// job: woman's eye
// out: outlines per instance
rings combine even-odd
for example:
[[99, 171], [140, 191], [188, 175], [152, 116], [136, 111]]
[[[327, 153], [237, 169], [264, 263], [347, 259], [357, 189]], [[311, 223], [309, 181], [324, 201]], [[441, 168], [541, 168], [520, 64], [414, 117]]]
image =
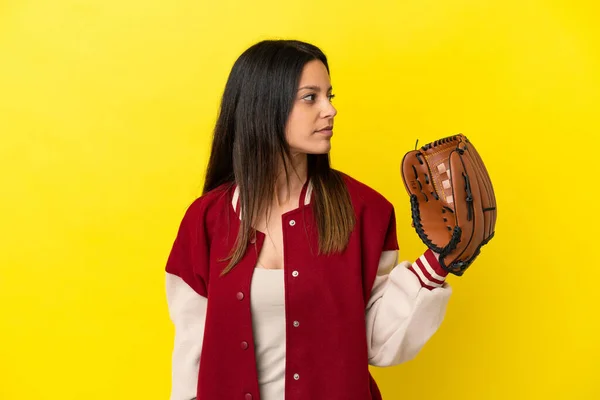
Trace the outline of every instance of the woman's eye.
[[[303, 97], [304, 100], [311, 101], [311, 102], [316, 100], [316, 94], [310, 94]], [[332, 101], [335, 96], [334, 94], [330, 94], [326, 97], [330, 100], [328, 101]]]

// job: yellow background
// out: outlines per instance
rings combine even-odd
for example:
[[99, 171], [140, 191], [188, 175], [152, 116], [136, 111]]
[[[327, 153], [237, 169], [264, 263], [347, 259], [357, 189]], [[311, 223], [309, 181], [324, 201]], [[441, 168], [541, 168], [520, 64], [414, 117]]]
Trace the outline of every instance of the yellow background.
[[420, 144], [461, 131], [470, 137], [482, 154], [494, 180], [499, 208], [497, 235], [463, 278], [449, 278], [455, 289], [444, 324], [416, 359], [400, 367], [373, 370], [386, 399], [600, 399], [599, 294], [597, 168], [600, 92], [600, 8], [592, 2], [559, 0], [519, 1], [446, 0], [375, 1], [354, 5], [342, 0], [289, 2], [275, 1], [3, 0], [0, 11], [0, 399], [167, 399], [169, 389], [172, 330], [165, 305], [163, 266], [184, 209], [201, 190], [211, 132], [225, 80], [235, 59], [246, 47], [264, 38], [297, 38], [315, 43], [329, 55], [338, 112], [332, 157], [334, 166], [378, 189], [396, 205], [401, 258], [413, 261], [424, 249], [410, 225], [409, 203], [399, 176], [400, 157], [420, 140]]

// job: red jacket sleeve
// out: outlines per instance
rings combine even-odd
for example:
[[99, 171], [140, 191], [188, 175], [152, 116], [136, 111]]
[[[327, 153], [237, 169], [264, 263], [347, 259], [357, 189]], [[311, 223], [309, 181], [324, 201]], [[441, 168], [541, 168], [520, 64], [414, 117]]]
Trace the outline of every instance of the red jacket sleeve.
[[384, 251], [388, 251], [399, 250], [397, 239], [395, 213], [393, 205], [382, 197], [378, 196], [365, 203], [360, 216], [361, 251], [362, 255], [364, 289], [365, 301], [367, 302], [370, 297], [374, 281], [377, 275], [381, 256]]
[[208, 296], [208, 279], [210, 248], [208, 229], [206, 225], [206, 206], [203, 198], [199, 198], [192, 203], [186, 211], [181, 222], [166, 264], [166, 272], [178, 276], [200, 295], [204, 297]]

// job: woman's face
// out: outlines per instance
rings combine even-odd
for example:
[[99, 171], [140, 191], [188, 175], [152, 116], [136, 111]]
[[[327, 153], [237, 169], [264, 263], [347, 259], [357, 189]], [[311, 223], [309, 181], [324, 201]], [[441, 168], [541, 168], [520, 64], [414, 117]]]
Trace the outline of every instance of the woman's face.
[[289, 116], [286, 127], [286, 138], [292, 153], [325, 154], [331, 150], [331, 139], [333, 132], [334, 117], [338, 113], [331, 103], [332, 96], [330, 79], [324, 64], [317, 59], [305, 64], [292, 110]]

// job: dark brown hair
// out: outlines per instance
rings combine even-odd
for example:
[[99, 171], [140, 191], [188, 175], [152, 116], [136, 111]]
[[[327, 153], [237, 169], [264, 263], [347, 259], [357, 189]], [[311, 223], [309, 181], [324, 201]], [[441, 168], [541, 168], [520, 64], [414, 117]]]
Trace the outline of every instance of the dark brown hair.
[[[254, 234], [253, 225], [272, 202], [279, 163], [282, 162], [289, 185], [289, 169], [290, 149], [285, 137], [285, 127], [294, 103], [304, 66], [310, 61], [319, 60], [329, 69], [327, 58], [319, 48], [304, 42], [293, 40], [265, 40], [254, 45], [241, 54], [234, 64], [225, 87], [215, 128], [211, 152], [203, 189], [204, 194], [226, 183], [236, 183], [240, 191], [240, 206], [244, 213], [235, 244], [228, 258], [229, 262], [222, 274], [228, 273], [244, 256], [249, 238]], [[308, 174], [313, 185], [314, 202], [313, 209], [319, 232], [319, 255], [344, 251], [355, 223], [354, 210], [341, 173], [330, 167], [329, 154], [307, 154]]]

